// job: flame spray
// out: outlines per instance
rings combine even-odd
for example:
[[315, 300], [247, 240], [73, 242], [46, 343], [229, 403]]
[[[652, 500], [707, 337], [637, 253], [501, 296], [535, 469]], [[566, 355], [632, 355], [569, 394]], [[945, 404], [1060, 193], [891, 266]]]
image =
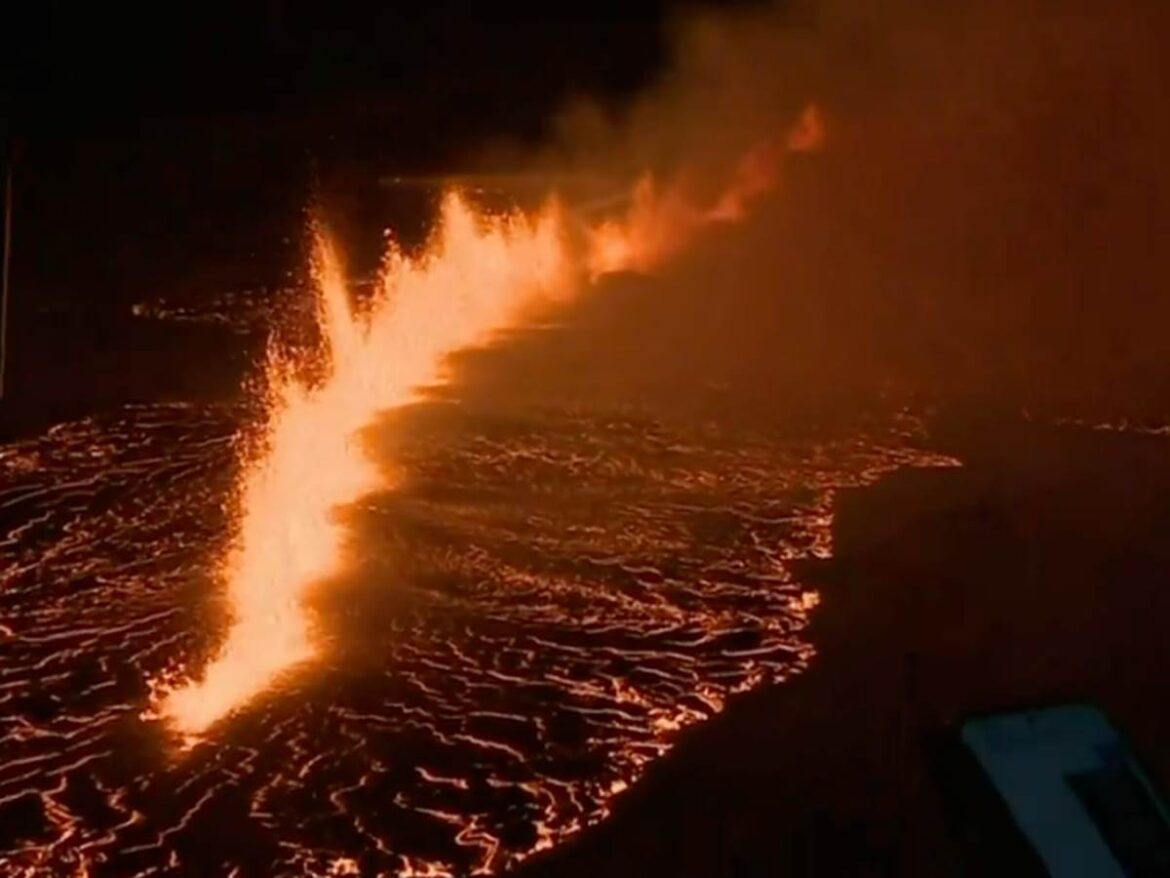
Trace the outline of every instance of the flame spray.
[[818, 149], [823, 135], [819, 114], [811, 108], [782, 140], [749, 151], [713, 207], [698, 210], [677, 189], [660, 192], [648, 175], [636, 187], [627, 216], [580, 231], [554, 200], [532, 215], [485, 216], [456, 192], [444, 196], [436, 230], [421, 255], [411, 256], [392, 245], [385, 260], [379, 296], [363, 315], [353, 313], [338, 254], [326, 233], [315, 234], [313, 267], [327, 363], [323, 380], [310, 384], [298, 378], [290, 364], [273, 354], [268, 360], [268, 411], [263, 444], [245, 467], [238, 493], [237, 536], [222, 569], [232, 621], [226, 638], [201, 676], [181, 687], [162, 689], [155, 711], [186, 736], [196, 736], [265, 689], [284, 672], [313, 658], [316, 649], [303, 599], [313, 585], [343, 569], [345, 531], [335, 512], [380, 487], [380, 474], [358, 441], [359, 432], [381, 413], [418, 400], [423, 389], [444, 381], [447, 358], [461, 349], [485, 344], [494, 333], [520, 322], [534, 307], [566, 300], [585, 284], [583, 276], [624, 269], [648, 269], [682, 249], [705, 225], [742, 219], [749, 203], [773, 187], [784, 150]]

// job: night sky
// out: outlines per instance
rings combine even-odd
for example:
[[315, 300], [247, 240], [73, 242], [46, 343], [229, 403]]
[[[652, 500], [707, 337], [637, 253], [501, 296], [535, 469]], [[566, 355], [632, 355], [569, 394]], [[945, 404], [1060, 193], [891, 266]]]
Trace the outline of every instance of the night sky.
[[424, 101], [459, 102], [479, 120], [490, 120], [494, 128], [529, 125], [569, 92], [622, 95], [644, 83], [662, 61], [662, 23], [668, 14], [690, 4], [655, 2], [553, 4], [542, 14], [506, 4], [436, 3], [419, 4], [298, 4], [272, 1], [263, 3], [205, 4], [140, 9], [48, 3], [5, 12], [4, 103], [23, 132], [112, 131], [150, 119], [212, 114], [362, 109], [365, 113], [389, 112]]

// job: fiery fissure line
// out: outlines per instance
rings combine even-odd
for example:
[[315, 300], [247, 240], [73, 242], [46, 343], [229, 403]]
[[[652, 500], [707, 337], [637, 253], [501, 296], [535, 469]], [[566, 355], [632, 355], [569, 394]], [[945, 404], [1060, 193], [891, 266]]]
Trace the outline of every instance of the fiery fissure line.
[[707, 225], [742, 219], [749, 204], [774, 186], [783, 152], [819, 148], [822, 125], [812, 108], [783, 139], [757, 147], [743, 157], [724, 192], [710, 208], [697, 209], [677, 190], [660, 191], [648, 176], [637, 185], [627, 216], [583, 229], [570, 222], [566, 212], [553, 201], [532, 215], [484, 216], [457, 192], [444, 196], [436, 232], [420, 257], [390, 247], [377, 296], [366, 314], [354, 315], [336, 250], [325, 233], [316, 235], [314, 267], [320, 325], [328, 359], [324, 379], [312, 386], [297, 378], [288, 364], [272, 356], [267, 369], [269, 404], [262, 450], [247, 462], [238, 494], [237, 536], [221, 570], [233, 619], [227, 637], [201, 675], [183, 686], [162, 687], [153, 711], [186, 736], [195, 736], [267, 688], [280, 674], [314, 657], [315, 645], [303, 600], [310, 587], [344, 568], [344, 528], [335, 511], [378, 489], [381, 476], [356, 438], [379, 414], [418, 399], [419, 389], [443, 382], [446, 360], [457, 351], [486, 343], [494, 334], [520, 321], [536, 306], [566, 300], [586, 283], [586, 276], [628, 268], [647, 269], [680, 250]]

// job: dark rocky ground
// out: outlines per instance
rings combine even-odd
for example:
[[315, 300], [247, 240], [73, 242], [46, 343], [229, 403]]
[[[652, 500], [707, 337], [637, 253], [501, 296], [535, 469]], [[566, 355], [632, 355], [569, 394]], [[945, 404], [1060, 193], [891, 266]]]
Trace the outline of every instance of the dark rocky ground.
[[809, 574], [823, 588], [823, 604], [814, 617], [811, 636], [820, 653], [808, 672], [790, 683], [750, 694], [733, 703], [724, 716], [687, 733], [675, 752], [619, 803], [611, 820], [520, 870], [524, 876], [629, 875], [936, 875], [979, 873], [970, 849], [960, 845], [945, 816], [936, 776], [929, 767], [923, 740], [971, 713], [1065, 700], [1093, 700], [1126, 732], [1157, 781], [1170, 777], [1170, 714], [1162, 695], [1170, 660], [1164, 641], [1170, 601], [1166, 572], [1170, 555], [1170, 447], [1159, 437], [1080, 430], [977, 424], [939, 424], [945, 445], [967, 461], [963, 470], [903, 470], [842, 497], [836, 522], [837, 556]]

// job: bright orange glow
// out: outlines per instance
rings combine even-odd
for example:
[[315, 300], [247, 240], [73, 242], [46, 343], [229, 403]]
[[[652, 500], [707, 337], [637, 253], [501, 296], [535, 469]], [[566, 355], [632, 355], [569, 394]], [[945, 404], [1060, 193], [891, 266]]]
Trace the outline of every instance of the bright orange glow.
[[354, 314], [339, 258], [327, 234], [316, 234], [314, 268], [325, 360], [322, 379], [308, 384], [281, 357], [268, 358], [268, 413], [263, 442], [247, 464], [238, 493], [237, 536], [222, 569], [232, 620], [228, 636], [200, 677], [178, 688], [164, 688], [154, 711], [191, 738], [267, 688], [281, 674], [313, 657], [317, 648], [303, 602], [310, 587], [345, 569], [345, 530], [335, 511], [380, 487], [380, 476], [357, 434], [381, 413], [419, 399], [423, 390], [446, 380], [445, 364], [452, 353], [487, 342], [493, 334], [522, 320], [536, 306], [565, 299], [579, 287], [582, 269], [593, 275], [620, 269], [647, 270], [680, 250], [707, 224], [742, 218], [749, 203], [774, 186], [785, 145], [771, 144], [749, 152], [714, 209], [698, 210], [675, 188], [660, 193], [648, 175], [636, 185], [627, 217], [586, 229], [584, 247], [570, 235], [563, 211], [553, 201], [533, 215], [484, 216], [457, 193], [444, 197], [435, 234], [421, 256], [411, 256], [392, 246], [387, 256], [379, 294], [365, 313]]
[[678, 186], [660, 192], [649, 174], [640, 180], [634, 190], [629, 210], [623, 220], [604, 222], [590, 232], [588, 267], [593, 276], [620, 270], [649, 270], [687, 246], [694, 237], [710, 224], [736, 222], [745, 219], [752, 203], [777, 187], [781, 163], [787, 152], [813, 152], [822, 148], [825, 140], [823, 116], [814, 104], [804, 110], [795, 126], [778, 138], [758, 144], [740, 159], [729, 182], [710, 208], [695, 206]]
[[686, 200], [677, 188], [660, 192], [652, 176], [646, 174], [637, 183], [632, 193], [630, 207], [624, 219], [605, 221], [589, 232], [589, 271], [594, 276], [620, 270], [648, 271], [684, 247], [703, 223], [703, 215]]
[[814, 104], [810, 104], [804, 110], [796, 125], [790, 130], [787, 141], [787, 148], [793, 152], [815, 152], [820, 150], [824, 147], [826, 139], [826, 127], [824, 117], [819, 107]]

